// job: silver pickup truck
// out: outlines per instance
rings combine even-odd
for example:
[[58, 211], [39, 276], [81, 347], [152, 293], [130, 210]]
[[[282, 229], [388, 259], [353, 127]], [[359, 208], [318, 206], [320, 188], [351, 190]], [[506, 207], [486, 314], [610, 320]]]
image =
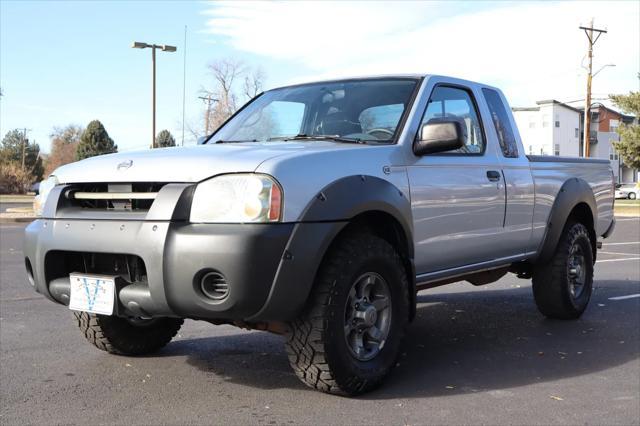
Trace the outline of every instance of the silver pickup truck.
[[58, 168], [41, 186], [37, 206], [42, 216], [26, 228], [24, 253], [29, 282], [38, 293], [73, 310], [80, 331], [96, 347], [114, 354], [139, 355], [159, 350], [173, 338], [186, 318], [284, 334], [291, 366], [302, 381], [317, 390], [352, 396], [375, 388], [394, 367], [405, 327], [415, 316], [417, 291], [461, 280], [483, 286], [510, 272], [533, 281], [533, 296], [540, 312], [550, 318], [571, 319], [581, 316], [590, 298], [599, 237], [606, 238], [613, 230], [614, 181], [609, 161], [526, 155], [504, 94], [494, 87], [447, 77], [408, 75], [317, 82], [274, 89], [257, 96], [197, 146], [160, 149], [99, 156]]

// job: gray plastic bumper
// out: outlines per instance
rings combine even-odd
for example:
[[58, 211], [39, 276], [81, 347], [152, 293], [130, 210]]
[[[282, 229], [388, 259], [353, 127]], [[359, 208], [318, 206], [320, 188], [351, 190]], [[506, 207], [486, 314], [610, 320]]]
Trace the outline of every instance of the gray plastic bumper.
[[[254, 315], [262, 309], [269, 295], [287, 243], [295, 224], [194, 224], [173, 222], [58, 220], [41, 219], [30, 223], [25, 232], [25, 255], [32, 267], [33, 281], [37, 291], [55, 302], [65, 303], [65, 279], [48, 279], [47, 274], [47, 252], [56, 251], [103, 253], [136, 255], [142, 259], [147, 270], [148, 285], [130, 284], [119, 291], [120, 301], [126, 304], [132, 302], [142, 308], [142, 312], [154, 316], [174, 316], [207, 319], [243, 319]], [[218, 301], [208, 298], [200, 291], [199, 282], [202, 272], [211, 269], [219, 271], [226, 277], [229, 287], [229, 294], [225, 299]]]

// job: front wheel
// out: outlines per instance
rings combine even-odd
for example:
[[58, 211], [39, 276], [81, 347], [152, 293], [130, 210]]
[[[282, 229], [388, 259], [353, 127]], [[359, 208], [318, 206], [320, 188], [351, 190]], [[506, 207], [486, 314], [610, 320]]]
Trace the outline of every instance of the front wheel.
[[632, 192], [628, 194], [628, 198], [631, 200], [635, 200], [636, 198], [636, 194], [633, 192]]
[[73, 312], [78, 326], [87, 340], [97, 348], [110, 353], [122, 355], [143, 355], [156, 352], [170, 342], [177, 333], [183, 323], [183, 319], [175, 318], [162, 318], [146, 319], [124, 318], [100, 315], [83, 312]]
[[581, 223], [570, 222], [566, 224], [557, 246], [554, 256], [547, 264], [538, 266], [534, 269], [532, 286], [535, 300], [538, 308], [541, 313], [550, 318], [563, 319], [574, 319], [580, 317], [588, 305], [592, 291], [594, 266], [592, 246], [587, 228]]
[[387, 241], [363, 231], [351, 232], [340, 239], [330, 250], [317, 275], [306, 312], [291, 324], [286, 343], [289, 360], [296, 374], [306, 385], [324, 392], [342, 395], [356, 395], [370, 390], [381, 383], [395, 365], [409, 313], [409, 287], [405, 269], [398, 254]]

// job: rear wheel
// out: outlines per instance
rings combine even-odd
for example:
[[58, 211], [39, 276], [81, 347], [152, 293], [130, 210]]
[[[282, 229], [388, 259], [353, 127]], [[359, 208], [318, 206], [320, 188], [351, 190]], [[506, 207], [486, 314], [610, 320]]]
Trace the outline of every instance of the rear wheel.
[[395, 365], [405, 327], [408, 322], [409, 306], [408, 285], [406, 271], [398, 254], [388, 242], [365, 231], [347, 233], [331, 250], [318, 272], [307, 310], [291, 324], [286, 343], [289, 360], [297, 376], [308, 386], [324, 392], [343, 395], [353, 395], [363, 393], [377, 386], [388, 374]]
[[634, 192], [632, 192], [628, 194], [628, 198], [631, 200], [635, 200], [636, 198], [636, 193]]
[[88, 341], [99, 349], [110, 353], [122, 355], [143, 355], [156, 352], [170, 342], [177, 333], [183, 323], [183, 319], [171, 318], [139, 319], [135, 318], [124, 318], [91, 314], [84, 312], [73, 312], [78, 326]]
[[533, 292], [538, 309], [547, 317], [561, 319], [574, 319], [580, 317], [586, 308], [591, 296], [593, 281], [593, 254], [591, 242], [587, 228], [582, 223], [569, 222], [565, 226], [553, 258], [547, 264], [538, 266], [534, 269], [533, 278]]

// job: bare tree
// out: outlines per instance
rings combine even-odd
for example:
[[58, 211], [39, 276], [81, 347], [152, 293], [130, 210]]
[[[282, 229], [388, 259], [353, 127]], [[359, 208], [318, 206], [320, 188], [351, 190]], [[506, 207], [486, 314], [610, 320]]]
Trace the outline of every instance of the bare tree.
[[213, 62], [209, 66], [209, 70], [213, 77], [217, 86], [213, 91], [218, 99], [217, 106], [221, 111], [231, 115], [237, 110], [237, 97], [234, 92], [234, 82], [244, 74], [245, 68], [242, 62], [230, 59], [222, 59]]
[[204, 125], [205, 133], [209, 134], [216, 129], [225, 121], [241, 107], [236, 90], [239, 80], [244, 77], [242, 93], [249, 100], [263, 90], [264, 73], [261, 69], [250, 70], [240, 61], [226, 58], [212, 62], [208, 67], [214, 81], [214, 87], [210, 89], [202, 89], [200, 98], [205, 101]]
[[63, 128], [54, 127], [52, 134], [50, 135], [51, 141], [51, 152], [45, 164], [45, 177], [51, 174], [57, 168], [62, 165], [76, 161], [75, 157], [77, 145], [84, 130], [82, 127], [75, 125], [69, 125]]
[[256, 96], [263, 90], [264, 73], [261, 68], [257, 68], [245, 76], [244, 83], [244, 94], [247, 101], [254, 98]]

